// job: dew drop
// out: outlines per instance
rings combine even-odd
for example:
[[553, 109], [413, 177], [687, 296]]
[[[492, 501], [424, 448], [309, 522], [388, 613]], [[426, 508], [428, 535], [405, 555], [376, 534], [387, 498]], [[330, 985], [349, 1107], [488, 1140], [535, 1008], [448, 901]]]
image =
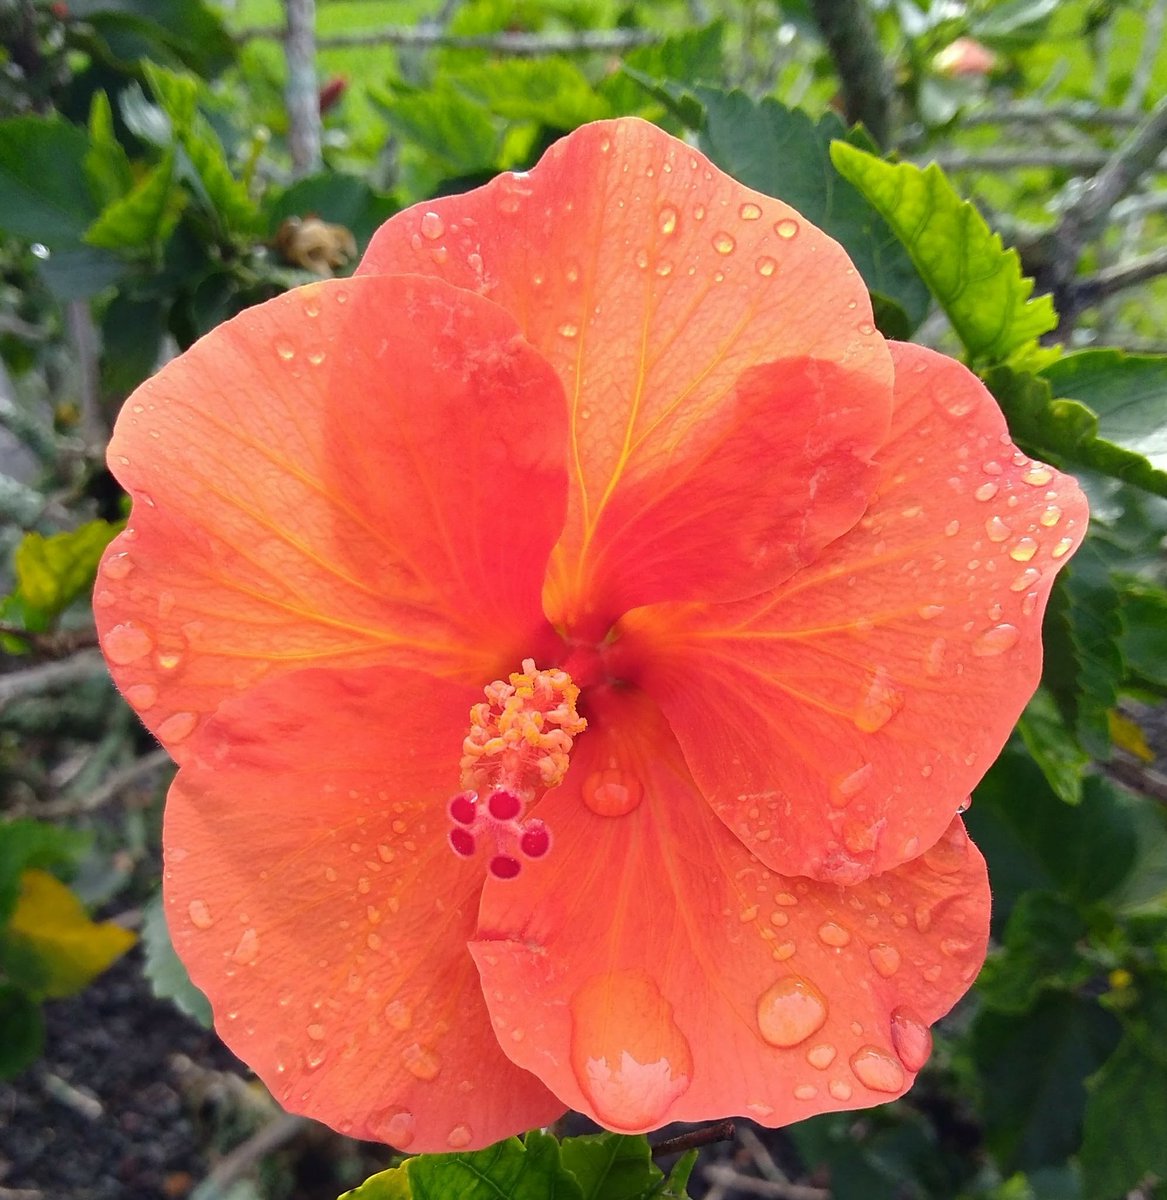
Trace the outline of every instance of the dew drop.
[[794, 955], [797, 949], [796, 944], [792, 941], [786, 941], [775, 946], [772, 951], [772, 957], [777, 961], [785, 961]]
[[395, 999], [386, 1004], [383, 1014], [391, 1027], [399, 1033], [409, 1029], [412, 1023], [412, 1011], [406, 1003], [399, 999]]
[[1073, 540], [1070, 538], [1062, 538], [1051, 551], [1051, 556], [1056, 559], [1063, 557], [1073, 546]]
[[874, 1046], [869, 1045], [860, 1048], [850, 1059], [850, 1066], [855, 1076], [863, 1085], [872, 1090], [887, 1093], [894, 1093], [900, 1091], [904, 1083], [904, 1072], [899, 1062], [884, 1051]]
[[658, 276], [663, 278], [668, 276], [672, 273], [673, 267], [672, 263], [666, 260], [660, 260], [655, 267], [655, 272]]
[[1038, 600], [1038, 594], [1035, 592], [1030, 592], [1024, 598], [1022, 602], [1021, 608], [1023, 615], [1030, 616], [1034, 613]]
[[693, 1071], [692, 1048], [673, 1017], [673, 1008], [652, 978], [638, 969], [597, 974], [580, 987], [569, 1003], [572, 1021], [570, 1051], [572, 1068], [580, 1087], [601, 1122], [615, 1129], [632, 1130], [658, 1125], [673, 1103], [690, 1087]]
[[1022, 537], [1009, 551], [1009, 557], [1018, 562], [1029, 562], [1035, 555], [1039, 547], [1037, 541], [1030, 537]]
[[832, 803], [837, 807], [846, 807], [854, 798], [870, 781], [874, 773], [874, 766], [870, 763], [864, 763], [860, 767], [841, 777], [833, 784], [830, 797]]
[[945, 638], [936, 638], [930, 644], [925, 652], [923, 659], [924, 672], [931, 677], [939, 676], [943, 670], [944, 658], [947, 644]]
[[434, 1079], [439, 1073], [441, 1069], [441, 1060], [435, 1052], [415, 1042], [406, 1046], [401, 1053], [402, 1062], [407, 1071], [416, 1078], [422, 1081], [429, 1081]]
[[1034, 586], [1040, 578], [1040, 572], [1034, 568], [1027, 568], [1010, 583], [1010, 590], [1014, 592], [1019, 592], [1024, 591]]
[[463, 1123], [455, 1126], [451, 1129], [447, 1137], [447, 1143], [453, 1150], [462, 1150], [471, 1144], [473, 1134], [470, 1127]]
[[242, 965], [247, 965], [253, 963], [259, 955], [259, 938], [255, 928], [249, 928], [244, 931], [231, 955], [232, 960]]
[[205, 930], [213, 926], [214, 920], [206, 901], [199, 899], [195, 899], [188, 904], [188, 914], [192, 924], [198, 929]]
[[873, 733], [881, 729], [900, 711], [904, 703], [904, 694], [892, 684], [884, 668], [879, 668], [875, 673], [867, 690], [860, 702], [853, 719], [856, 727], [862, 732]]
[[840, 948], [849, 944], [851, 940], [851, 934], [845, 927], [835, 922], [825, 922], [818, 928], [818, 937], [825, 945], [835, 948]]
[[1009, 526], [998, 516], [994, 515], [985, 522], [986, 533], [990, 541], [997, 543], [1005, 541], [1012, 532]]
[[728, 255], [732, 253], [736, 246], [735, 239], [729, 234], [723, 231], [720, 231], [713, 236], [712, 243], [715, 250], [722, 255]]
[[921, 933], [927, 933], [931, 927], [932, 921], [932, 910], [927, 904], [917, 904], [913, 911], [913, 920], [917, 930]]
[[877, 973], [883, 978], [891, 978], [899, 970], [901, 963], [901, 956], [898, 950], [894, 947], [884, 943], [880, 943], [870, 947], [868, 954], [870, 960]]
[[149, 653], [155, 643], [147, 632], [132, 623], [128, 622], [114, 626], [104, 635], [103, 646], [106, 655], [115, 665], [124, 665], [136, 661]]
[[960, 531], [960, 521], [955, 519], [948, 522], [944, 530], [945, 535], [949, 537], [955, 536]]
[[758, 274], [766, 278], [773, 276], [777, 268], [777, 264], [775, 260], [768, 256], [761, 256], [756, 260], [755, 267]]
[[558, 327], [558, 331], [560, 335], [566, 338], [571, 339], [575, 338], [578, 334], [579, 330], [578, 326], [569, 322], [565, 322]]
[[420, 229], [423, 236], [430, 240], [436, 240], [442, 237], [445, 231], [445, 224], [442, 218], [437, 212], [428, 211], [423, 214], [420, 224]]
[[774, 224], [774, 229], [778, 236], [787, 240], [793, 239], [797, 235], [799, 228], [797, 221], [789, 218], [785, 218]]
[[677, 227], [678, 219], [678, 214], [676, 209], [671, 206], [665, 206], [660, 209], [658, 216], [658, 222], [661, 232], [668, 236], [674, 233]]
[[306, 1033], [309, 1038], [315, 1041], [320, 1041], [324, 1040], [326, 1033], [325, 1027], [319, 1023], [308, 1024], [306, 1029]]
[[278, 356], [285, 361], [291, 361], [295, 356], [295, 349], [293, 345], [285, 339], [278, 339], [275, 343], [275, 349]]
[[999, 485], [991, 480], [975, 488], [974, 497], [979, 501], [986, 502], [992, 499], [997, 495]]
[[937, 604], [928, 604], [920, 607], [917, 611], [918, 615], [924, 620], [932, 620], [943, 614], [945, 606]]
[[992, 657], [1005, 652], [1015, 645], [1021, 633], [1015, 625], [1003, 623], [994, 626], [980, 635], [972, 645], [972, 653], [978, 657]]
[[819, 1043], [808, 1050], [806, 1056], [808, 1063], [817, 1069], [824, 1070], [831, 1065], [837, 1055], [836, 1047], [829, 1043]]
[[796, 1100], [809, 1101], [814, 1099], [818, 1094], [818, 1088], [810, 1084], [802, 1084], [796, 1086], [793, 1090], [793, 1094]]
[[927, 1025], [908, 1007], [898, 1007], [891, 1013], [891, 1037], [893, 1048], [905, 1068], [911, 1072], [917, 1072], [922, 1068], [930, 1056], [932, 1049], [932, 1034]]
[[415, 1134], [415, 1119], [412, 1113], [407, 1110], [396, 1108], [390, 1108], [370, 1115], [368, 1122], [368, 1130], [376, 1138], [382, 1140], [399, 1149], [405, 1149], [413, 1142]]
[[1056, 505], [1049, 505], [1044, 511], [1039, 518], [1039, 523], [1044, 527], [1051, 528], [1057, 525], [1061, 518], [1062, 514], [1062, 509]]
[[831, 1080], [828, 1086], [828, 1091], [833, 1098], [840, 1101], [847, 1101], [852, 1097], [853, 1090], [850, 1084], [843, 1080]]
[[862, 321], [856, 327], [858, 332], [864, 336], [870, 336], [874, 334], [875, 330], [875, 326], [870, 321]]
[[757, 204], [750, 202], [746, 202], [740, 207], [739, 214], [742, 220], [749, 221], [753, 221], [759, 219], [762, 215], [762, 210]]
[[155, 660], [158, 666], [161, 670], [169, 672], [175, 670], [180, 664], [182, 660], [182, 656], [178, 653], [173, 651], [159, 651]]
[[591, 773], [584, 781], [581, 791], [584, 803], [595, 814], [608, 817], [620, 817], [632, 812], [639, 806], [643, 797], [643, 788], [640, 779], [629, 772], [614, 768]]
[[103, 573], [112, 580], [119, 580], [124, 578], [133, 570], [134, 564], [126, 551], [112, 555], [105, 560], [102, 566]]
[[141, 712], [148, 711], [157, 702], [158, 696], [157, 689], [152, 685], [145, 683], [132, 685], [126, 689], [125, 694], [126, 700], [136, 709]]
[[189, 736], [196, 727], [198, 720], [197, 714], [186, 711], [181, 711], [173, 714], [161, 722], [157, 729], [158, 738], [165, 742], [180, 742]]
[[760, 995], [757, 1005], [757, 1021], [760, 1034], [767, 1043], [776, 1047], [787, 1048], [800, 1044], [822, 1028], [827, 1019], [828, 1011], [826, 999], [815, 985], [801, 976], [787, 976], [774, 984]]
[[1053, 472], [1049, 468], [1042, 465], [1034, 464], [1031, 468], [1022, 475], [1023, 482], [1032, 486], [1043, 486], [1049, 483], [1053, 478]]

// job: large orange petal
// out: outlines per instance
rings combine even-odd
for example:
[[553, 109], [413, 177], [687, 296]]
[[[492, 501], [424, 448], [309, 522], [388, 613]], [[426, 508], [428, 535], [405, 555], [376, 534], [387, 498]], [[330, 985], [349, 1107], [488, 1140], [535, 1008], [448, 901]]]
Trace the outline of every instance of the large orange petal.
[[160, 739], [180, 757], [194, 725], [223, 699], [265, 676], [315, 665], [408, 662], [482, 682], [519, 661], [543, 620], [540, 599], [548, 555], [561, 527], [565, 505], [566, 414], [560, 385], [549, 367], [521, 337], [512, 318], [490, 302], [436, 281], [414, 277], [319, 283], [258, 306], [220, 327], [138, 390], [121, 413], [109, 451], [110, 466], [135, 500], [129, 526], [105, 555], [94, 599], [102, 645], [119, 685]]
[[646, 609], [628, 616], [625, 657], [667, 713], [700, 788], [730, 827], [771, 869], [849, 883], [908, 861], [936, 841], [1004, 742], [1040, 677], [1042, 615], [1055, 574], [1084, 535], [1088, 509], [1076, 482], [1016, 452], [996, 404], [976, 378], [959, 364], [918, 346], [896, 345], [896, 406], [890, 438], [880, 456], [882, 479], [877, 496], [863, 520], [810, 566], [767, 595], [734, 606]]
[[933, 849], [903, 868], [852, 887], [785, 878], [765, 869], [711, 812], [688, 774], [676, 741], [655, 706], [640, 694], [591, 698], [589, 730], [579, 737], [566, 783], [538, 806], [554, 837], [550, 854], [507, 883], [489, 882], [483, 893], [479, 938], [472, 944], [497, 1037], [514, 1063], [538, 1075], [565, 1102], [611, 1128], [633, 1132], [738, 1113], [775, 1127], [825, 1110], [859, 1108], [888, 1100], [908, 1089], [931, 1048], [928, 1027], [965, 992], [983, 959], [988, 935], [989, 896], [985, 865], [957, 819]]
[[191, 752], [171, 790], [165, 820], [165, 905], [176, 949], [213, 1005], [219, 1034], [288, 1107], [352, 1134], [423, 1152], [480, 1146], [555, 1118], [563, 1108], [534, 1077], [510, 1064], [492, 1034], [467, 942], [473, 933], [483, 865], [457, 857], [446, 844], [446, 796], [457, 787], [459, 755], [473, 689], [400, 671], [372, 668], [350, 672], [307, 670], [227, 701], [191, 740]]
[[569, 516], [549, 581], [547, 611], [551, 620], [602, 634], [606, 622], [632, 606], [659, 600], [741, 598], [773, 585], [858, 519], [872, 483], [865, 466], [887, 432], [891, 373], [886, 345], [873, 329], [867, 291], [840, 247], [782, 203], [747, 189], [713, 167], [701, 154], [645, 122], [630, 119], [586, 126], [555, 144], [528, 175], [505, 174], [475, 192], [428, 201], [391, 219], [377, 232], [359, 269], [363, 273], [419, 271], [488, 296], [516, 316], [526, 336], [557, 370], [567, 393], [571, 419]]

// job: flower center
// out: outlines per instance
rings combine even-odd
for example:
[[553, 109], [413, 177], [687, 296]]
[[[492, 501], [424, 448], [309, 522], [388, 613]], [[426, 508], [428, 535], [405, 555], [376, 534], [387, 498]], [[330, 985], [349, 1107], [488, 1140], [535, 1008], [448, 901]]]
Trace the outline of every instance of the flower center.
[[483, 689], [486, 699], [472, 707], [460, 765], [462, 792], [452, 798], [447, 809], [453, 825], [448, 836], [453, 852], [465, 857], [473, 856], [484, 839], [493, 851], [488, 870], [497, 878], [510, 879], [520, 874], [522, 858], [541, 858], [550, 848], [550, 833], [540, 819], [524, 819], [523, 815], [538, 796], [563, 782], [574, 738], [587, 727], [575, 709], [580, 690], [568, 673], [559, 669], [537, 670], [533, 659], [524, 659], [521, 671], [511, 674], [508, 681], [496, 680]]

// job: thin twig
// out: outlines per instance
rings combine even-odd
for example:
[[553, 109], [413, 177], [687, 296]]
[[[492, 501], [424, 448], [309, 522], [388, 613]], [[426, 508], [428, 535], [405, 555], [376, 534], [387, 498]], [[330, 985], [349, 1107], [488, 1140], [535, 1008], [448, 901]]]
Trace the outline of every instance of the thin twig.
[[[939, 150], [919, 157], [921, 161], [935, 161], [946, 171], [969, 170], [1013, 170], [1039, 168], [1062, 170], [1078, 174], [1086, 174], [1102, 170], [1111, 158], [1103, 151], [1032, 147], [1000, 150], [978, 151], [953, 151]], [[1156, 170], [1167, 170], [1167, 156], [1161, 156], [1151, 164]]]
[[1149, 254], [1106, 268], [1074, 281], [1075, 303], [1077, 307], [1087, 307], [1098, 303], [1106, 297], [1154, 278], [1167, 274], [1167, 248], [1163, 248]]
[[1047, 126], [1053, 122], [1063, 121], [1081, 124], [1094, 124], [1126, 129], [1137, 127], [1143, 115], [1125, 110], [1103, 108], [1091, 102], [1081, 101], [1058, 104], [1048, 104], [1033, 100], [1018, 100], [1005, 105], [971, 109], [960, 116], [964, 127], [1006, 124], [1036, 124]]
[[733, 1121], [725, 1121], [698, 1128], [677, 1136], [660, 1141], [653, 1146], [651, 1153], [654, 1158], [683, 1152], [719, 1142], [732, 1140], [735, 1134], [735, 1126]]
[[198, 1200], [221, 1200], [235, 1183], [260, 1161], [285, 1145], [310, 1126], [307, 1119], [293, 1114], [282, 1113], [227, 1154], [200, 1183], [193, 1195]]
[[[624, 29], [589, 31], [561, 34], [506, 32], [478, 35], [454, 35], [427, 24], [414, 27], [387, 27], [379, 29], [323, 35], [315, 39], [318, 50], [382, 45], [400, 48], [417, 48], [482, 49], [498, 54], [518, 56], [534, 56], [577, 53], [617, 53], [660, 42], [664, 34], [642, 29]], [[236, 41], [277, 40], [284, 38], [284, 31], [276, 27], [257, 27], [237, 33]]]
[[316, 66], [315, 0], [285, 0], [286, 24], [284, 44], [287, 67], [287, 81], [285, 97], [289, 123], [289, 141], [294, 177], [301, 178], [319, 171], [322, 163], [321, 150], [321, 119]]
[[55, 817], [93, 811], [103, 806], [172, 764], [169, 754], [164, 749], [157, 749], [142, 756], [107, 777], [101, 785], [74, 799], [64, 799], [42, 805], [37, 808], [36, 815], [43, 817]]
[[775, 1198], [779, 1200], [831, 1200], [831, 1194], [829, 1190], [812, 1186], [778, 1181], [760, 1179], [740, 1174], [733, 1167], [720, 1164], [712, 1164], [705, 1167], [703, 1173], [705, 1179], [710, 1183], [727, 1185], [730, 1189], [758, 1196]]
[[0, 712], [14, 701], [48, 691], [60, 690], [104, 673], [105, 667], [101, 654], [95, 650], [85, 650], [59, 662], [50, 662], [0, 675]]
[[877, 33], [867, 4], [862, 0], [811, 0], [811, 12], [833, 60], [842, 90], [845, 113], [849, 123], [862, 122], [878, 146], [888, 146], [891, 132], [892, 79], [883, 58]]

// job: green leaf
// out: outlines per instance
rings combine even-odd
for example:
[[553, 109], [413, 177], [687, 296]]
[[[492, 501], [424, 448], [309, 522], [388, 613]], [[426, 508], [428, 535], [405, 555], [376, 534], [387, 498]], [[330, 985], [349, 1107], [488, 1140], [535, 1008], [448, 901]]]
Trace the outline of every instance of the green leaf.
[[1081, 798], [1083, 773], [1090, 760], [1067, 724], [1052, 695], [1045, 688], [1039, 688], [1019, 719], [1017, 730], [1031, 756], [1056, 794], [1067, 804], [1077, 805]]
[[1050, 379], [997, 366], [984, 373], [985, 382], [1004, 411], [1014, 438], [1038, 457], [1068, 465], [1090, 468], [1161, 496], [1167, 496], [1167, 470], [1156, 466], [1141, 453], [1101, 437], [1099, 417], [1078, 400], [1055, 398]]
[[[1089, 1095], [1086, 1109], [1084, 1138], [1080, 1156], [1086, 1200], [1110, 1200], [1128, 1193], [1148, 1175], [1167, 1176], [1167, 1062], [1150, 1054], [1138, 1038], [1128, 1033], [1102, 1068], [1088, 1081]], [[1161, 1040], [1162, 1030], [1156, 1031], [1156, 1040]]]
[[0, 1027], [5, 1033], [0, 1039], [0, 1079], [13, 1078], [38, 1058], [42, 1051], [44, 1040], [44, 1025], [39, 1006], [24, 992], [13, 986], [0, 984]]
[[900, 238], [918, 271], [947, 314], [971, 361], [997, 363], [1057, 326], [1057, 317], [1049, 296], [1030, 299], [1034, 282], [1022, 275], [1018, 253], [1005, 247], [972, 204], [961, 199], [936, 163], [922, 169], [908, 163], [893, 165], [844, 142], [835, 142], [830, 155], [839, 172], [864, 194]]
[[645, 115], [644, 89], [663, 100], [653, 85], [659, 81], [684, 80], [691, 84], [701, 80], [714, 81], [725, 77], [724, 48], [726, 21], [719, 20], [699, 28], [668, 36], [657, 43], [636, 48], [623, 57], [623, 71], [611, 75], [601, 83], [598, 90], [606, 99], [615, 113], [621, 115]]
[[24, 819], [6, 822], [0, 821], [0, 925], [6, 922], [16, 904], [20, 891], [22, 873], [29, 868], [61, 867], [71, 865], [85, 848], [88, 840], [75, 832], [56, 825]]
[[[891, 227], [860, 191], [840, 175], [832, 161], [832, 141], [849, 136], [868, 145], [860, 130], [849, 135], [839, 117], [829, 112], [815, 122], [800, 109], [789, 109], [770, 97], [757, 103], [741, 91], [726, 92], [699, 86], [694, 92], [706, 110], [700, 145], [717, 165], [744, 184], [785, 201], [843, 245], [872, 293], [898, 306], [907, 322], [894, 331], [903, 335], [916, 327], [927, 313], [929, 298], [927, 287]], [[890, 316], [885, 311], [882, 329]]]
[[1167, 474], [1167, 355], [1129, 355], [1120, 350], [1100, 349], [1082, 351], [1064, 356], [1039, 372], [1050, 385], [1055, 396], [1075, 400], [1087, 406], [1098, 417], [1097, 436], [1147, 461], [1157, 473]]
[[89, 190], [84, 164], [89, 144], [84, 132], [56, 116], [46, 118], [25, 116], [0, 121], [0, 229], [19, 238], [43, 243], [52, 248], [77, 244], [98, 211]]
[[605, 1133], [565, 1139], [561, 1145], [561, 1157], [564, 1166], [572, 1172], [581, 1187], [584, 1200], [640, 1200], [644, 1197], [677, 1194], [683, 1195], [687, 1172], [683, 1178], [670, 1176], [668, 1181], [652, 1161], [651, 1150], [645, 1137]]
[[1126, 586], [1122, 594], [1122, 617], [1123, 623], [1122, 654], [1132, 675], [1167, 690], [1167, 591], [1146, 584], [1134, 583]]
[[101, 320], [102, 350], [100, 365], [103, 392], [120, 398], [125, 396], [152, 373], [159, 360], [166, 327], [167, 305], [162, 297], [136, 298], [122, 289], [110, 301]]
[[1095, 1004], [1065, 993], [1047, 993], [1029, 1013], [1019, 1015], [983, 1010], [973, 1027], [972, 1050], [984, 1093], [981, 1108], [987, 1143], [1006, 1171], [1059, 1164], [1078, 1148], [1086, 1105], [1085, 1078], [1098, 1069], [1117, 1045], [1121, 1031], [1115, 1018]]
[[175, 183], [175, 151], [171, 151], [138, 182], [130, 193], [106, 207], [86, 232], [85, 239], [90, 245], [105, 249], [144, 253], [158, 248], [172, 232], [181, 212], [183, 197]]
[[391, 127], [404, 141], [417, 147], [431, 157], [445, 177], [465, 176], [492, 169], [495, 165], [499, 146], [499, 134], [489, 114], [477, 103], [457, 90], [449, 81], [440, 81], [431, 87], [415, 89], [399, 83], [385, 88], [369, 87], [369, 96], [383, 111]]
[[142, 933], [144, 956], [143, 970], [156, 996], [170, 1000], [184, 1013], [206, 1028], [211, 1028], [213, 1017], [210, 1004], [203, 993], [192, 983], [184, 965], [174, 950], [165, 918], [160, 892], [145, 905]]
[[586, 75], [574, 64], [563, 59], [550, 58], [496, 60], [479, 66], [460, 69], [454, 80], [456, 87], [493, 113], [508, 120], [533, 122], [554, 130], [571, 130], [581, 124], [611, 116], [610, 108], [591, 86]]
[[374, 1176], [356, 1189], [344, 1194], [343, 1200], [449, 1200], [453, 1197], [463, 1200], [583, 1200], [580, 1185], [560, 1161], [559, 1142], [550, 1135], [533, 1130], [524, 1140], [510, 1138], [482, 1150], [463, 1154], [424, 1155], [409, 1159], [401, 1166]]
[[18, 593], [27, 608], [36, 612], [43, 622], [49, 623], [76, 599], [92, 587], [98, 563], [105, 548], [122, 526], [118, 524], [96, 519], [73, 530], [45, 537], [36, 532], [27, 533], [15, 550], [14, 564]]
[[206, 77], [217, 74], [234, 60], [234, 44], [221, 19], [201, 0], [68, 0], [69, 16], [75, 20], [88, 22], [108, 48], [108, 53], [128, 67], [136, 67], [141, 59], [183, 65]]
[[112, 110], [108, 96], [103, 90], [93, 93], [89, 117], [89, 146], [82, 165], [93, 194], [103, 206], [121, 198], [132, 189], [134, 180], [131, 164], [124, 148], [115, 136]]
[[1088, 979], [1093, 968], [1079, 953], [1078, 944], [1087, 934], [1086, 923], [1075, 907], [1057, 895], [1049, 892], [1028, 892], [1023, 895], [1013, 910], [1005, 930], [1003, 946], [990, 955], [977, 981], [977, 992], [989, 1007], [1006, 1012], [1020, 1013], [1030, 1009], [1041, 991], [1050, 988], [1070, 990]]
[[1126, 672], [1120, 648], [1123, 626], [1120, 596], [1107, 562], [1089, 538], [1056, 581], [1044, 627], [1046, 657], [1043, 672], [1043, 686], [1051, 693], [1082, 748], [1093, 758], [1105, 761], [1110, 755], [1109, 717]]

